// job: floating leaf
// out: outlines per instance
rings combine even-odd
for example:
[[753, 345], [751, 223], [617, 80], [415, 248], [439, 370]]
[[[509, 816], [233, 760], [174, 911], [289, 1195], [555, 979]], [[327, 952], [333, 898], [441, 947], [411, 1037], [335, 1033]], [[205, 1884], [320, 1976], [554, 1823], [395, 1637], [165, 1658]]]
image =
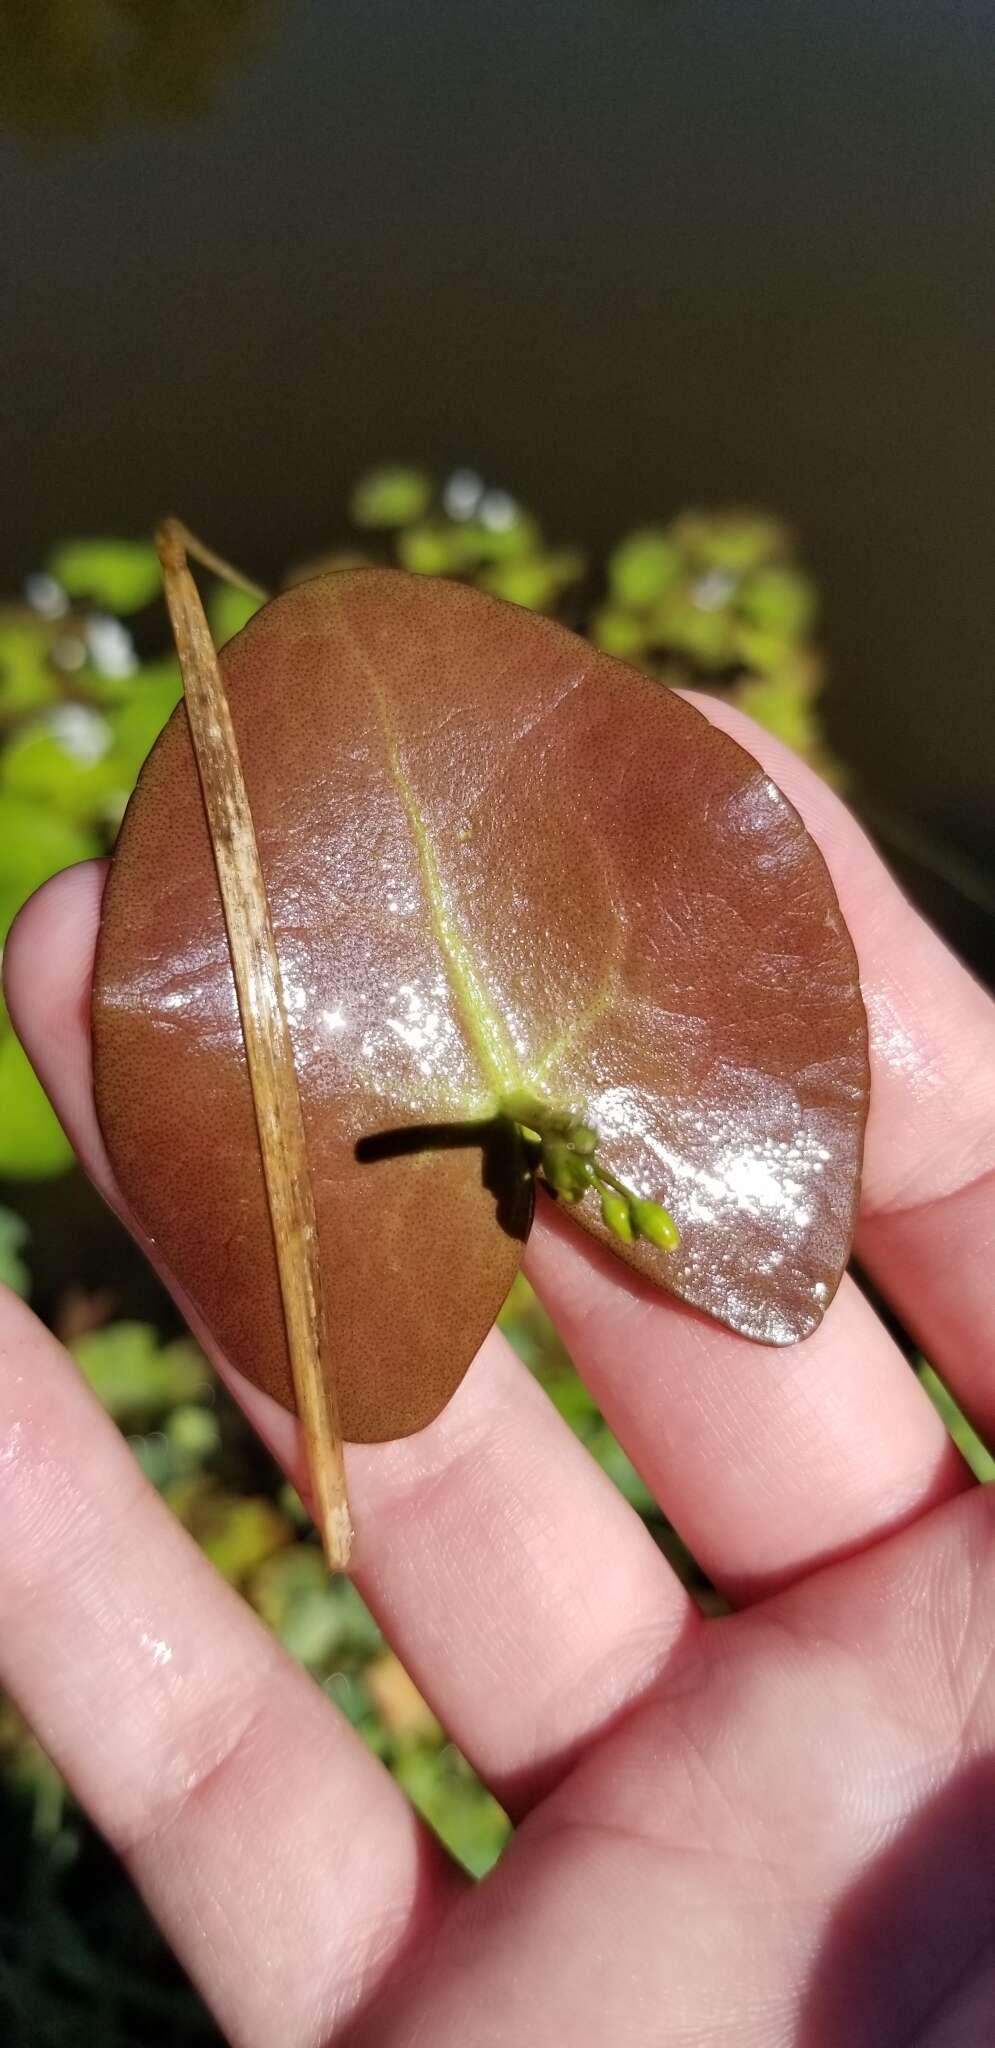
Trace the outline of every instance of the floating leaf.
[[[521, 1144], [499, 1110], [518, 1091], [564, 1106], [600, 1133], [598, 1169], [637, 1197], [664, 1204], [681, 1232], [677, 1250], [615, 1238], [589, 1196], [570, 1215], [642, 1274], [756, 1339], [786, 1343], [815, 1328], [844, 1268], [855, 1209], [867, 1088], [866, 1030], [853, 953], [824, 864], [792, 808], [749, 754], [658, 683], [593, 651], [562, 628], [464, 588], [367, 570], [303, 584], [265, 607], [225, 652], [223, 664], [266, 877], [303, 1100], [346, 1436], [379, 1439], [423, 1427], [449, 1396], [506, 1295], [530, 1218]], [[157, 743], [125, 822], [106, 895], [93, 1013], [98, 1110], [117, 1176], [135, 1212], [240, 1368], [289, 1405], [291, 1389], [271, 1233], [216, 876], [185, 718], [176, 714]]]
[[128, 615], [142, 608], [158, 594], [160, 587], [158, 559], [152, 546], [145, 542], [96, 538], [63, 541], [53, 548], [46, 562], [47, 571], [72, 599], [87, 601], [115, 614]]
[[422, 518], [431, 500], [433, 488], [431, 479], [419, 469], [401, 466], [387, 466], [368, 472], [355, 485], [350, 501], [350, 515], [354, 524], [365, 529], [387, 529], [406, 526]]

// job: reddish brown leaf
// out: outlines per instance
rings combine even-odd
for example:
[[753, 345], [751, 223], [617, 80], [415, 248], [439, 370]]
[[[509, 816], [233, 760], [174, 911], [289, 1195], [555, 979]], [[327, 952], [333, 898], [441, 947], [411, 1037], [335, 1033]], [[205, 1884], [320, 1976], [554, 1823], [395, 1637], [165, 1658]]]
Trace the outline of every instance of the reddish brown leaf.
[[[224, 652], [223, 665], [273, 915], [306, 1120], [346, 1436], [375, 1441], [424, 1427], [454, 1390], [513, 1278], [529, 1213], [499, 1222], [480, 1145], [424, 1142], [424, 1126], [467, 1125], [493, 1114], [501, 1093], [522, 1086], [583, 1113], [602, 1135], [601, 1159], [632, 1188], [667, 1205], [682, 1232], [676, 1254], [610, 1236], [590, 1196], [572, 1214], [630, 1265], [741, 1332], [778, 1344], [814, 1329], [839, 1281], [853, 1229], [867, 1093], [866, 1027], [852, 947], [823, 860], [793, 809], [750, 756], [664, 688], [552, 624], [466, 589], [373, 570], [323, 576], [270, 603]], [[236, 1364], [289, 1405], [291, 1397], [272, 1242], [215, 870], [182, 706], [153, 750], [127, 814], [108, 886], [93, 1003], [98, 1110], [112, 1160], [129, 1201]], [[356, 1142], [414, 1126], [419, 1149], [359, 1161]]]

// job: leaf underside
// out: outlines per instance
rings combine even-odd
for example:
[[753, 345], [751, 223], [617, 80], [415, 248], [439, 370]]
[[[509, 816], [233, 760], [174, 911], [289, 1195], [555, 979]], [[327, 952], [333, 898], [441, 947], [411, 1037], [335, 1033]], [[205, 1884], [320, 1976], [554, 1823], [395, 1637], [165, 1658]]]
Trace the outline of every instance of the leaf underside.
[[[448, 1400], [495, 1315], [517, 1267], [531, 1209], [514, 1148], [495, 1146], [492, 1120], [501, 1096], [522, 1088], [582, 1112], [601, 1134], [601, 1157], [636, 1192], [666, 1203], [682, 1234], [676, 1254], [613, 1239], [590, 1200], [570, 1214], [634, 1268], [731, 1327], [767, 1343], [791, 1342], [816, 1327], [844, 1269], [855, 1213], [867, 1095], [866, 1026], [852, 948], [825, 865], [798, 816], [753, 759], [678, 698], [559, 627], [465, 588], [366, 569], [316, 578], [264, 607], [221, 657], [266, 880], [303, 1103], [346, 1438], [381, 1441], [424, 1427]], [[293, 1405], [274, 1254], [224, 924], [185, 713], [180, 706], [148, 758], [123, 826], [107, 889], [93, 1001], [97, 1108], [116, 1174], [134, 1211], [236, 1365], [288, 1405]]]

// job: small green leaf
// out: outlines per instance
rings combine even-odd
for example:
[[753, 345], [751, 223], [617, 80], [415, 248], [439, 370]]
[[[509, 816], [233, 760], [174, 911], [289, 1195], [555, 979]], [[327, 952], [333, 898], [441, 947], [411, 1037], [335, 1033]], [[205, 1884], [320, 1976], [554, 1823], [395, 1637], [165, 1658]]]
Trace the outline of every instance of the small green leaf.
[[429, 506], [433, 491], [432, 479], [417, 467], [385, 466], [366, 473], [356, 483], [350, 501], [350, 515], [354, 524], [365, 529], [387, 529], [406, 526], [422, 518]]
[[635, 660], [646, 652], [649, 636], [647, 622], [632, 611], [613, 605], [600, 608], [591, 622], [590, 635], [595, 645], [605, 652], [623, 660]]
[[82, 1335], [69, 1346], [77, 1363], [105, 1408], [116, 1421], [139, 1425], [153, 1421], [174, 1408], [198, 1401], [210, 1390], [206, 1362], [192, 1338], [179, 1338], [162, 1346], [155, 1327], [135, 1321], [119, 1321]]
[[117, 615], [127, 615], [140, 609], [155, 597], [160, 588], [160, 569], [154, 548], [146, 542], [95, 538], [64, 541], [52, 549], [45, 567], [72, 599], [88, 601]]
[[72, 1149], [12, 1027], [0, 1025], [0, 1174], [10, 1178], [45, 1178], [63, 1171], [72, 1163]]
[[460, 574], [465, 566], [465, 552], [462, 539], [463, 529], [440, 522], [426, 523], [407, 527], [397, 538], [397, 554], [400, 565], [413, 574], [433, 576], [455, 576]]
[[807, 670], [786, 666], [772, 675], [745, 679], [735, 688], [734, 700], [749, 716], [802, 756], [817, 750], [821, 735], [813, 700], [812, 678]]
[[564, 590], [584, 573], [584, 559], [579, 553], [563, 551], [558, 553], [528, 555], [496, 563], [482, 572], [477, 580], [481, 588], [523, 608], [540, 612], [554, 610]]
[[742, 615], [754, 626], [766, 632], [779, 633], [789, 640], [804, 638], [813, 627], [816, 610], [816, 593], [810, 579], [798, 568], [785, 564], [771, 564], [750, 575], [741, 586], [738, 597], [738, 607]]
[[782, 632], [754, 626], [742, 619], [737, 619], [735, 626], [735, 655], [744, 667], [762, 676], [774, 676], [779, 669], [792, 659], [794, 648], [791, 639]]
[[184, 1403], [175, 1408], [166, 1421], [165, 1435], [177, 1466], [196, 1468], [203, 1464], [219, 1450], [221, 1442], [220, 1426], [214, 1409], [203, 1406]]
[[27, 1264], [21, 1255], [28, 1238], [27, 1226], [21, 1217], [9, 1209], [0, 1206], [0, 1284], [23, 1296], [28, 1294], [30, 1283], [30, 1274]]
[[126, 700], [108, 715], [119, 757], [130, 787], [165, 723], [183, 694], [178, 664], [168, 659], [154, 665], [146, 665], [134, 680]]
[[499, 524], [489, 525], [476, 520], [458, 524], [452, 530], [459, 537], [464, 564], [468, 568], [488, 563], [493, 564], [520, 561], [526, 556], [537, 554], [541, 546], [541, 533], [537, 521], [523, 509], [508, 501], [507, 517]]
[[212, 635], [219, 648], [238, 633], [258, 611], [264, 601], [230, 584], [217, 582], [209, 598], [207, 608]]
[[625, 608], [643, 609], [654, 604], [671, 589], [680, 575], [681, 565], [680, 551], [662, 530], [647, 529], [632, 533], [618, 545], [609, 558], [607, 569], [609, 589], [616, 603]]
[[655, 644], [682, 655], [702, 670], [714, 672], [726, 667], [735, 657], [735, 643], [733, 622], [725, 611], [701, 608], [688, 599], [665, 609], [654, 622], [653, 640]]
[[51, 702], [59, 695], [58, 684], [48, 660], [50, 628], [20, 609], [0, 609], [0, 715], [15, 717]]
[[670, 534], [696, 569], [720, 569], [736, 576], [745, 576], [765, 563], [778, 558], [789, 545], [789, 536], [782, 522], [762, 513], [725, 511], [710, 513], [691, 512], [681, 516], [670, 529]]
[[102, 850], [98, 836], [43, 805], [0, 788], [0, 944], [19, 907], [37, 887], [63, 868], [96, 855]]
[[20, 728], [0, 757], [0, 783], [14, 795], [37, 802], [81, 825], [98, 825], [119, 817], [128, 789], [128, 778], [114, 749], [112, 728], [103, 714], [80, 704], [62, 704]]
[[431, 1747], [420, 1745], [400, 1750], [393, 1760], [393, 1772], [413, 1803], [451, 1852], [473, 1876], [483, 1876], [496, 1862], [511, 1830], [506, 1815], [451, 1744], [440, 1754]]
[[292, 1535], [288, 1523], [264, 1496], [239, 1496], [225, 1492], [212, 1479], [200, 1476], [177, 1481], [164, 1489], [163, 1498], [198, 1543], [203, 1552], [230, 1583], [240, 1585], [264, 1560], [288, 1543]]

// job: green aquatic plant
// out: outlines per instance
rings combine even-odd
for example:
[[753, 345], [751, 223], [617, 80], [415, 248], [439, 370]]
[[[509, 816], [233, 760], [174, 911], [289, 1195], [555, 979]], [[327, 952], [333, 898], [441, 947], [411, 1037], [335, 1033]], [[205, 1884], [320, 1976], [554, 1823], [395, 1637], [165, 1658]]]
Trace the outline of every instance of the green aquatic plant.
[[[113, 1298], [85, 1299], [88, 1326], [71, 1339], [79, 1364], [131, 1443], [135, 1457], [198, 1541], [386, 1761], [455, 1853], [475, 1872], [492, 1863], [507, 1833], [507, 1820], [405, 1685], [371, 1617], [348, 1581], [329, 1581], [301, 1503], [264, 1460], [162, 1297], [155, 1324], [116, 1315]], [[737, 668], [719, 674], [667, 641], [649, 646], [645, 618], [713, 544], [666, 521], [621, 545], [602, 574], [502, 490], [466, 471], [440, 479], [409, 469], [358, 488], [352, 506], [365, 522], [321, 560], [289, 569], [286, 584], [319, 567], [401, 563], [472, 585], [578, 627], [610, 652], [674, 680], [699, 682], [737, 698], [812, 757], [825, 759], [817, 706], [823, 677], [813, 650], [811, 609], [758, 577], [794, 557], [784, 530], [723, 534], [716, 568], [739, 579]], [[139, 769], [178, 700], [181, 688], [147, 544], [80, 538], [54, 548], [22, 597], [0, 607], [0, 940], [27, 894], [61, 866], [111, 849]], [[113, 2013], [132, 2011], [139, 2036], [167, 2013], [188, 2040], [200, 2039], [196, 2010], [46, 1759], [10, 1708], [1, 1709], [0, 1791], [30, 1879], [32, 1960], [26, 1961], [26, 1922], [0, 1913], [0, 1956], [37, 1988], [45, 2028], [78, 2024], [57, 1957], [71, 1958], [75, 1996], [101, 2015], [102, 2039], [115, 2040]], [[530, 1290], [519, 1276], [500, 1313], [501, 1325], [573, 1430], [646, 1520], [704, 1604], [713, 1598], [601, 1417]], [[0, 1009], [0, 1173], [9, 1177], [0, 1218], [0, 1279], [29, 1292], [32, 1246], [18, 1211], [25, 1181], [62, 1174], [71, 1162], [70, 1148]], [[573, 1154], [586, 1170], [581, 1200], [620, 1245], [639, 1220], [630, 1186], [591, 1185], [575, 1131]], [[216, 581], [207, 590], [212, 630], [220, 645], [242, 631], [258, 602]], [[535, 1165], [562, 1200], [572, 1172], [549, 1130]], [[106, 1903], [92, 1920], [80, 1902], [80, 1881]], [[71, 1316], [66, 1302], [54, 1302], [57, 1323]]]
[[[239, 1369], [303, 1416], [314, 1484], [340, 1466], [339, 1440], [380, 1441], [423, 1429], [451, 1396], [506, 1294], [530, 1226], [535, 1172], [588, 1230], [652, 1282], [762, 1342], [788, 1343], [816, 1326], [840, 1279], [855, 1202], [866, 1093], [865, 1028], [853, 953], [825, 867], [799, 820], [752, 757], [671, 690], [590, 650], [571, 632], [458, 583], [370, 568], [313, 578], [264, 605], [216, 660], [186, 565], [187, 539], [171, 524], [160, 540], [187, 694], [152, 752], [125, 822], [105, 890], [92, 1015], [96, 1105], [109, 1156], [130, 1207]], [[793, 1199], [747, 1211], [724, 1177], [731, 1132], [740, 1159], [767, 1161], [772, 1091], [786, 1106], [778, 1134], [791, 1145]], [[329, 1551], [344, 1511], [340, 1475], [327, 1481]], [[701, 1026], [724, 1055], [708, 1064], [708, 1115], [702, 1115]], [[259, 998], [284, 980], [298, 1029], [292, 1056], [281, 1001]], [[292, 1141], [304, 1162], [278, 1180], [266, 1151], [275, 1128], [278, 1173]], [[238, 1207], [240, 1231], [219, 1250], [214, 1220]], [[300, 1284], [285, 1248], [302, 1243], [315, 1270]], [[810, 1080], [828, 1068], [840, 1079], [831, 1104]], [[293, 1188], [313, 1189], [313, 1214], [293, 1215]], [[319, 1314], [323, 1268], [334, 1274], [333, 1306]], [[693, 1198], [703, 1180], [721, 1192], [706, 1207]], [[196, 958], [197, 1002], [186, 999]]]

